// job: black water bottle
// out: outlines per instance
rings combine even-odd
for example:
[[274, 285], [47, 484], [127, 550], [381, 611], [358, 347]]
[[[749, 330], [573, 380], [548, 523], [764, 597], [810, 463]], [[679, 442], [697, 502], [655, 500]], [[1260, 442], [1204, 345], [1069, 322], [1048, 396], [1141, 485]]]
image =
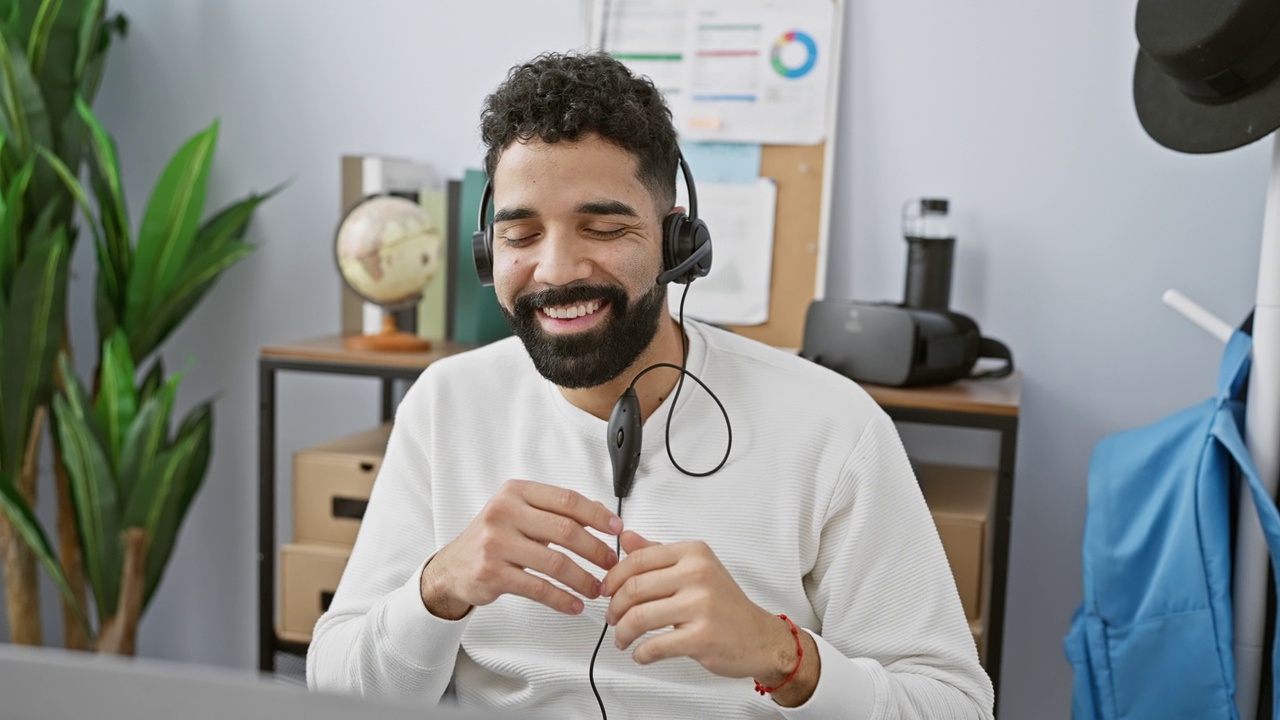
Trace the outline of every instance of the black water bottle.
[[948, 221], [949, 200], [936, 198], [922, 198], [908, 201], [903, 213], [903, 233], [908, 245], [908, 253], [904, 302], [906, 307], [940, 310], [947, 310], [949, 305], [955, 238]]

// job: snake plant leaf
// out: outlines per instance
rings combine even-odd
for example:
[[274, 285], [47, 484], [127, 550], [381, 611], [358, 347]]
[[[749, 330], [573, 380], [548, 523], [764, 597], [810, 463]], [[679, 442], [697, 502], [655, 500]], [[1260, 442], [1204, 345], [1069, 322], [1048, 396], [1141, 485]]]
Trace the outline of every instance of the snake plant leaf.
[[134, 491], [125, 510], [124, 528], [144, 528], [149, 538], [154, 537], [169, 496], [178, 491], [178, 485], [185, 474], [185, 470], [196, 450], [198, 438], [188, 437], [177, 441], [172, 447], [160, 453], [150, 465], [146, 472], [134, 486]]
[[105, 8], [105, 0], [87, 0], [79, 16], [79, 25], [77, 31], [76, 54], [73, 69], [74, 78], [83, 78], [90, 59], [99, 54], [99, 36], [102, 30]]
[[[136, 241], [135, 263], [129, 274], [124, 323], [129, 328], [138, 326], [153, 309], [152, 304], [170, 293], [182, 280], [182, 271], [193, 246], [204, 208], [208, 179], [216, 146], [218, 124], [216, 120], [209, 128], [194, 135], [172, 158], [158, 180], [146, 207]], [[144, 356], [135, 346], [136, 357]]]
[[145, 403], [160, 389], [161, 385], [164, 381], [164, 367], [162, 355], [156, 355], [149, 369], [144, 375], [143, 382], [139, 385], [138, 396], [140, 403]]
[[[168, 429], [179, 378], [175, 376], [142, 403], [122, 447], [120, 467], [117, 474], [121, 497], [128, 498], [132, 507], [138, 482], [146, 478], [157, 460], [158, 455], [168, 443]], [[140, 526], [140, 522], [131, 524], [126, 519], [126, 527]]]
[[63, 386], [60, 391], [68, 407], [75, 415], [88, 429], [99, 446], [104, 443], [105, 434], [101, 427], [96, 411], [87, 390], [72, 366], [70, 358], [64, 353], [60, 353], [58, 358], [59, 372], [64, 380]]
[[96, 33], [96, 44], [82, 70], [78, 71], [77, 75], [80, 79], [79, 86], [79, 95], [91, 104], [95, 99], [105, 71], [106, 56], [114, 36], [124, 37], [127, 33], [128, 25], [127, 19], [122, 13], [118, 13], [103, 22]]
[[0, 509], [49, 575], [68, 606], [72, 608], [88, 637], [92, 638], [94, 633], [68, 582], [51, 544], [30, 507], [12, 484], [0, 481]]
[[105, 248], [105, 242], [102, 231], [92, 219], [96, 216], [85, 192], [83, 187], [68, 166], [55, 154], [44, 147], [38, 147], [36, 153], [39, 157], [44, 160], [64, 186], [72, 199], [80, 208], [85, 216], [89, 219], [88, 224], [95, 237], [96, 242]]
[[147, 559], [144, 607], [149, 603], [161, 579], [176, 542], [178, 531], [206, 475], [212, 446], [213, 411], [211, 402], [206, 402], [193, 409], [184, 419], [177, 433], [177, 444], [194, 438], [195, 447], [187, 463], [179, 467], [174, 483], [166, 498], [152, 537]]
[[155, 311], [132, 333], [136, 355], [142, 357], [165, 340], [168, 336], [189, 314], [213, 285], [222, 272], [252, 252], [253, 247], [242, 241], [255, 211], [260, 204], [280, 191], [284, 186], [280, 185], [262, 194], [252, 194], [247, 198], [227, 206], [203, 225], [197, 235], [193, 256], [188, 263], [181, 283], [161, 300]]
[[[136, 370], [129, 347], [128, 340], [122, 331], [117, 331], [103, 343], [100, 359], [98, 395], [96, 401], [96, 411], [104, 433], [104, 445], [113, 473], [118, 475], [121, 467], [121, 452], [138, 410], [134, 381]], [[120, 491], [121, 498], [128, 496]]]
[[119, 520], [119, 499], [106, 454], [88, 427], [84, 417], [74, 412], [63, 394], [59, 393], [53, 398], [59, 447], [68, 476], [82, 547], [84, 565], [97, 605], [99, 618], [109, 618], [115, 614], [122, 568], [122, 553]]
[[13, 142], [22, 157], [28, 157], [34, 153], [37, 146], [53, 147], [53, 142], [48, 113], [39, 87], [31, 73], [22, 50], [12, 35], [4, 33], [4, 42], [0, 42], [0, 102], [4, 106], [0, 116], [0, 130]]
[[28, 253], [15, 274], [10, 296], [4, 304], [0, 322], [4, 327], [3, 344], [0, 348], [0, 394], [3, 407], [0, 411], [0, 477], [16, 477], [36, 406], [47, 403], [51, 393], [53, 364], [62, 341], [68, 272], [68, 244], [65, 228], [59, 228], [47, 238], [32, 238]]

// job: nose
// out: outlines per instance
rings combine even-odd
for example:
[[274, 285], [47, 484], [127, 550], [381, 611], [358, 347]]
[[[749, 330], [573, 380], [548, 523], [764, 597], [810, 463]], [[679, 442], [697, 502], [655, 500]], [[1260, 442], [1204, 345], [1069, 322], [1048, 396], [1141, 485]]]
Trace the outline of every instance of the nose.
[[592, 263], [582, 240], [570, 231], [548, 228], [543, 238], [537, 245], [537, 254], [533, 280], [540, 285], [561, 286], [588, 279], [592, 273]]

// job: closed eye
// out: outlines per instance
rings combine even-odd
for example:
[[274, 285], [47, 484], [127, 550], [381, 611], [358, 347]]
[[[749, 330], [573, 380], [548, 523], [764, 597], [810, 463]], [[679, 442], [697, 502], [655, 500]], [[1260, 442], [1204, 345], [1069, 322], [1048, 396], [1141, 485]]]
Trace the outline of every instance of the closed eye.
[[587, 228], [586, 232], [599, 239], [613, 239], [619, 237], [627, 232], [627, 227], [623, 227], [613, 230], [606, 231]]
[[519, 247], [527, 244], [537, 237], [537, 232], [523, 237], [502, 236], [502, 240], [508, 245], [514, 247]]

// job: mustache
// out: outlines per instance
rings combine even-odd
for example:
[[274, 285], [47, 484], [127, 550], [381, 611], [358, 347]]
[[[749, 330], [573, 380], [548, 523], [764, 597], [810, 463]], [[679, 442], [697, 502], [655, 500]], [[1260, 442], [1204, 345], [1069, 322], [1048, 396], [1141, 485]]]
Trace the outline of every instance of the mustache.
[[579, 304], [595, 300], [599, 300], [615, 306], [618, 310], [624, 310], [627, 302], [626, 292], [621, 287], [613, 285], [575, 285], [552, 288], [524, 294], [516, 299], [514, 306], [514, 314], [518, 316], [529, 316], [536, 310], [546, 307]]

